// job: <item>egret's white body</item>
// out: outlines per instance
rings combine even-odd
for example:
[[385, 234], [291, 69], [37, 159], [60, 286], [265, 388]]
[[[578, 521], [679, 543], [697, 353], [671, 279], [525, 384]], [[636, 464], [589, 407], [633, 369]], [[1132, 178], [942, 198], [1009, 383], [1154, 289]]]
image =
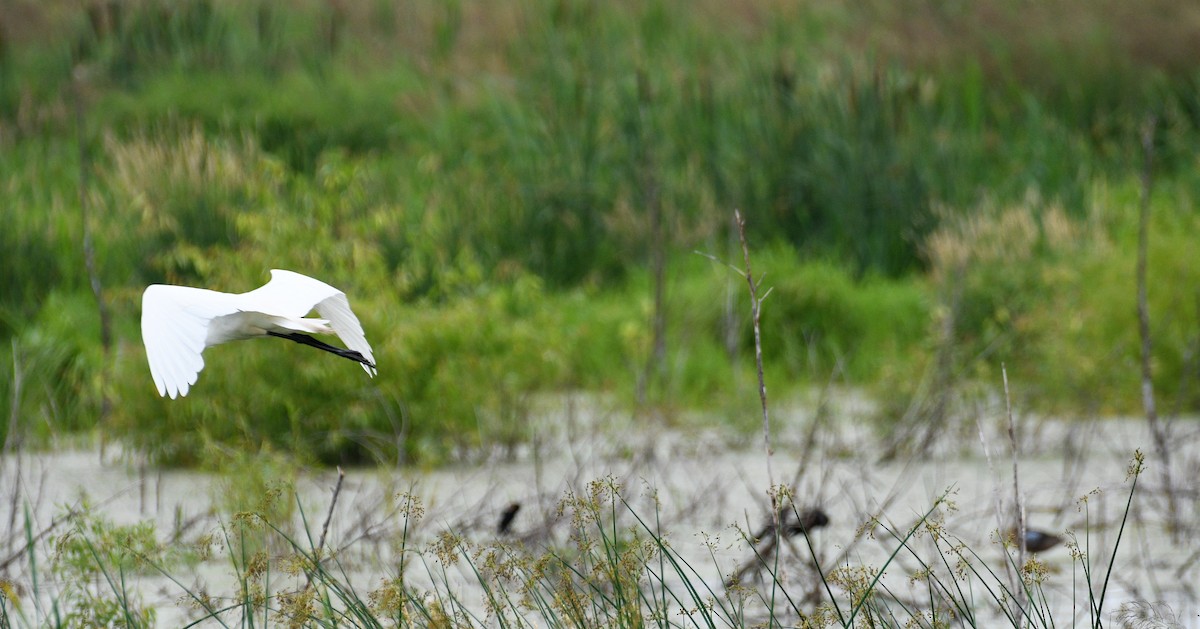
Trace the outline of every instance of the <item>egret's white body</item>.
[[[232, 294], [190, 287], [167, 285], [150, 285], [143, 294], [142, 333], [151, 374], [161, 396], [184, 397], [204, 366], [202, 353], [207, 347], [231, 341], [270, 336], [277, 336], [323, 349], [357, 361], [372, 378], [376, 372], [372, 351], [360, 324], [343, 292], [319, 280], [286, 270], [271, 270], [271, 279], [266, 285], [246, 293]], [[349, 349], [336, 348], [312, 339], [307, 334], [336, 334]], [[304, 317], [314, 309], [322, 318]]]

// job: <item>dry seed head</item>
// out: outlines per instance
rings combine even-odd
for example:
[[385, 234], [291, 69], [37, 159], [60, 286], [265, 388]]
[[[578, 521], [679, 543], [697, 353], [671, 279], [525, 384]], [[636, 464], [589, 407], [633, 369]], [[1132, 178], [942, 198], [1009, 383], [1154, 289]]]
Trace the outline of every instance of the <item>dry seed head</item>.
[[453, 617], [445, 611], [439, 600], [429, 595], [424, 602], [426, 612], [428, 615], [429, 627], [440, 628], [446, 628], [459, 626], [454, 621]]
[[1042, 229], [1047, 246], [1054, 250], [1067, 249], [1074, 249], [1078, 243], [1079, 227], [1066, 214], [1060, 205], [1055, 204], [1042, 212]]
[[966, 581], [970, 576], [969, 571], [971, 568], [971, 562], [963, 556], [960, 551], [959, 557], [954, 566], [954, 573], [957, 579], [961, 581]]
[[246, 577], [252, 580], [256, 580], [262, 577], [266, 572], [269, 566], [268, 556], [265, 551], [260, 550], [254, 553], [250, 558], [246, 567]]
[[497, 546], [489, 546], [476, 552], [473, 563], [482, 567], [485, 572], [498, 579], [511, 579], [515, 578], [520, 561], [506, 548]]
[[934, 514], [923, 521], [923, 527], [917, 529], [917, 534], [913, 537], [919, 537], [922, 533], [922, 529], [929, 534], [930, 538], [935, 542], [939, 541], [944, 538], [945, 533], [944, 522]]
[[405, 492], [396, 495], [395, 499], [400, 510], [400, 515], [411, 521], [418, 521], [424, 517], [425, 511], [420, 498], [411, 493]]
[[403, 581], [398, 578], [381, 580], [380, 587], [368, 593], [368, 601], [370, 609], [381, 616], [390, 616], [407, 606], [408, 599], [405, 594]]
[[1080, 546], [1077, 537], [1073, 531], [1068, 531], [1067, 534], [1068, 539], [1066, 545], [1073, 559], [1080, 561], [1084, 560], [1087, 556]]
[[876, 516], [872, 516], [872, 517], [856, 528], [855, 538], [860, 538], [864, 536], [870, 539], [875, 539], [875, 531], [877, 527], [882, 526], [882, 524]]
[[231, 147], [208, 139], [198, 125], [186, 133], [152, 137], [145, 135], [125, 142], [110, 134], [106, 138], [107, 152], [113, 159], [107, 177], [114, 189], [141, 217], [142, 224], [164, 231], [175, 231], [180, 228], [168, 206], [173, 190], [201, 190], [214, 187], [233, 189], [248, 187], [255, 171], [254, 164], [261, 159], [252, 142], [246, 141]]
[[74, 538], [76, 531], [72, 529], [67, 531], [63, 534], [55, 538], [54, 551], [56, 557], [61, 557], [70, 541]]
[[[969, 212], [956, 212], [944, 207], [935, 210], [940, 217], [942, 226], [927, 237], [924, 248], [931, 263], [935, 280], [946, 281], [946, 275], [966, 268], [974, 263], [994, 264], [1001, 263], [1013, 264], [1030, 259], [1041, 234], [1034, 211], [1041, 203], [1035, 199], [1030, 199], [1021, 205], [999, 209], [990, 201], [985, 200], [980, 206]], [[1052, 217], [1051, 228], [1056, 238], [1066, 238], [1072, 231], [1068, 219], [1064, 215]]]
[[546, 578], [548, 573], [548, 568], [556, 562], [556, 558], [549, 554], [544, 554], [536, 559], [530, 568], [530, 578], [537, 580], [542, 580]]
[[260, 530], [264, 528], [266, 519], [259, 513], [251, 511], [242, 511], [234, 514], [232, 520], [234, 522], [252, 530]]
[[303, 573], [311, 564], [310, 560], [305, 556], [301, 554], [290, 554], [283, 561], [283, 571], [287, 574], [293, 576], [298, 576]]
[[[564, 618], [579, 621], [585, 620], [581, 617], [581, 611], [592, 603], [583, 599], [580, 589], [564, 575], [553, 591], [551, 604]], [[565, 624], [573, 624], [584, 625], [579, 622]]]
[[1086, 508], [1091, 495], [1101, 495], [1101, 489], [1097, 487], [1093, 489], [1086, 494], [1080, 497], [1077, 501], [1077, 511], [1081, 511]]
[[182, 595], [176, 602], [178, 606], [187, 606], [195, 610], [210, 610], [216, 608], [212, 598], [205, 589], [200, 588], [195, 591]]
[[200, 536], [192, 546], [195, 551], [201, 562], [209, 561], [212, 556], [212, 545], [216, 544], [216, 534], [209, 532]]
[[250, 608], [255, 609], [261, 609], [267, 602], [267, 595], [262, 583], [258, 582], [248, 582], [242, 592], [243, 597], [249, 604]]
[[464, 542], [462, 538], [455, 534], [449, 531], [445, 531], [440, 534], [434, 543], [432, 549], [439, 562], [445, 566], [448, 566], [456, 562], [459, 558], [458, 552]]
[[910, 585], [913, 585], [919, 582], [923, 582], [934, 576], [931, 568], [926, 567], [911, 574], [908, 580]]
[[1126, 480], [1127, 481], [1134, 479], [1140, 475], [1144, 468], [1144, 455], [1140, 449], [1136, 449], [1132, 461], [1127, 469]]
[[588, 492], [592, 502], [597, 506], [620, 494], [622, 487], [613, 476], [609, 475], [602, 478], [594, 480], [588, 483]]
[[311, 588], [306, 588], [297, 592], [284, 592], [279, 594], [277, 598], [280, 606], [280, 613], [288, 619], [288, 628], [298, 628], [306, 626], [314, 617], [314, 607], [313, 602], [316, 592]]
[[6, 577], [0, 579], [0, 592], [16, 610], [20, 611], [21, 607], [20, 605], [19, 592], [20, 589], [15, 582]]
[[1030, 556], [1022, 568], [1022, 574], [1024, 583], [1029, 586], [1042, 584], [1048, 574], [1048, 569], [1047, 565], [1035, 557]]
[[874, 579], [878, 571], [870, 566], [847, 566], [834, 569], [828, 576], [830, 582], [838, 585], [850, 592], [864, 592]]
[[[283, 495], [287, 485], [281, 481], [275, 481], [268, 483], [259, 501], [257, 510], [261, 514], [271, 513]], [[265, 516], [259, 516], [266, 520]]]
[[842, 626], [841, 616], [831, 603], [823, 603], [811, 614], [802, 620], [801, 629], [822, 629], [826, 627], [837, 626]]

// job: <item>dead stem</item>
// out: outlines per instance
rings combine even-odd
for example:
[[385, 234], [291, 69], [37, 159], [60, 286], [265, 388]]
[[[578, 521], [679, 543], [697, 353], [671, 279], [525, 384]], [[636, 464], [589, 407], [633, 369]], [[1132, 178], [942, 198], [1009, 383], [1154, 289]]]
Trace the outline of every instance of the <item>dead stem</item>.
[[1148, 242], [1150, 203], [1153, 182], [1154, 132], [1157, 125], [1157, 116], [1150, 115], [1143, 126], [1141, 137], [1144, 161], [1141, 176], [1137, 264], [1137, 312], [1140, 341], [1141, 383], [1143, 406], [1155, 446], [1157, 456], [1161, 462], [1162, 478], [1167, 500], [1167, 525], [1173, 537], [1177, 539], [1181, 528], [1178, 524], [1176, 498], [1170, 472], [1169, 426], [1165, 426], [1159, 421], [1154, 394], [1152, 376], [1152, 351], [1147, 292]]
[[[1015, 424], [1013, 416], [1009, 386], [1005, 364], [1001, 362], [1002, 378], [1004, 387], [1008, 434], [1010, 442], [1013, 472], [1013, 492], [1014, 507], [1016, 511], [1016, 522], [1018, 558], [1017, 565], [1021, 571], [1025, 565], [1027, 549], [1026, 531], [1027, 527], [1024, 503], [1020, 492], [1018, 459], [1019, 455], [1019, 445], [1016, 435]], [[1017, 595], [1017, 604], [1022, 613], [1019, 616], [1023, 625], [1026, 616], [1025, 611], [1027, 603], [1026, 590], [1022, 583], [1018, 582], [1015, 591]]]
[[[112, 337], [110, 316], [95, 258], [95, 249], [90, 224], [90, 213], [89, 200], [91, 193], [91, 156], [88, 150], [85, 125], [86, 115], [84, 98], [87, 85], [87, 68], [82, 65], [74, 67], [72, 92], [76, 127], [76, 137], [79, 154], [79, 176], [78, 187], [85, 271], [96, 302], [100, 326], [101, 348], [107, 364], [112, 352]], [[99, 422], [102, 426], [111, 409], [111, 401], [107, 393], [102, 396]], [[103, 456], [104, 443], [102, 438], [101, 443], [101, 456]], [[101, 370], [102, 385], [106, 370]]]
[[7, 570], [10, 565], [17, 561], [22, 559], [27, 553], [32, 551], [34, 546], [65, 522], [69, 521], [79, 516], [82, 512], [78, 505], [69, 508], [67, 512], [54, 517], [49, 524], [31, 538], [17, 550], [2, 560], [0, 560], [0, 572]]
[[[767, 457], [768, 480], [770, 485], [771, 507], [772, 511], [778, 515], [778, 506], [774, 488], [774, 479], [771, 468], [772, 451], [770, 436], [770, 427], [767, 392], [764, 375], [760, 326], [761, 300], [758, 296], [758, 287], [753, 277], [747, 241], [745, 233], [745, 221], [739, 211], [735, 210], [735, 215], [744, 261], [744, 270], [751, 297], [752, 317], [755, 345], [755, 356], [763, 423], [764, 450]], [[776, 520], [776, 527], [780, 523]]]
[[[752, 273], [748, 245], [745, 233], [745, 222], [740, 212], [736, 209], [734, 213], [743, 255], [745, 276], [748, 284], [751, 298], [753, 328], [755, 343], [755, 356], [763, 423], [764, 450], [766, 455], [766, 462], [771, 510], [774, 520], [775, 530], [780, 530], [780, 525], [778, 492], [775, 485], [771, 462], [773, 453], [771, 446], [769, 412], [763, 366], [760, 324], [761, 300], [758, 295], [758, 288]], [[776, 577], [772, 582], [772, 590], [779, 583]], [[775, 620], [772, 614], [771, 621]]]
[[637, 71], [637, 86], [639, 109], [638, 143], [641, 163], [639, 185], [642, 201], [650, 215], [650, 263], [653, 286], [653, 311], [651, 323], [653, 341], [652, 350], [645, 366], [642, 385], [639, 389], [639, 403], [645, 403], [648, 388], [660, 381], [666, 358], [666, 321], [665, 288], [666, 248], [663, 225], [663, 206], [660, 195], [654, 156], [645, 137], [653, 132], [650, 128], [651, 121], [649, 113], [653, 104], [649, 78], [643, 68]]
[[[344, 479], [344, 472], [340, 466], [337, 468], [338, 476], [327, 515], [325, 520], [316, 546], [313, 553], [315, 561], [319, 563], [321, 559], [320, 554], [325, 542], [326, 537], [342, 486]], [[312, 573], [309, 574], [306, 580], [305, 591], [311, 586], [312, 580]]]

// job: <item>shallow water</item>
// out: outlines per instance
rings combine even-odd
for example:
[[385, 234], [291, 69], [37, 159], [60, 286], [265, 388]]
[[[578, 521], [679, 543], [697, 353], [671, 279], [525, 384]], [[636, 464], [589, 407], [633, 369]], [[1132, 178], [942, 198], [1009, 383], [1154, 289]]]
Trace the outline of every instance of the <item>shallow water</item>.
[[[410, 469], [348, 469], [329, 525], [327, 547], [338, 549], [349, 581], [364, 594], [398, 569], [393, 542], [405, 521], [397, 512], [394, 496], [409, 491], [424, 504], [424, 518], [410, 523], [410, 547], [423, 546], [448, 529], [482, 544], [498, 538], [495, 525], [507, 504], [521, 503], [507, 540], [522, 538], [529, 547], [564, 541], [571, 525], [556, 510], [565, 492], [585, 493], [588, 481], [611, 477], [641, 517], [661, 521], [661, 532], [713, 592], [722, 593], [724, 580], [753, 556], [740, 531], [755, 531], [766, 522], [768, 486], [787, 484], [801, 507], [821, 506], [832, 522], [811, 537], [825, 572], [841, 564], [882, 566], [897, 545], [882, 529], [863, 537], [859, 528], [873, 516], [896, 531], [905, 531], [943, 495], [957, 508], [938, 511], [945, 533], [960, 540], [1004, 581], [1005, 550], [995, 542], [999, 512], [1010, 513], [1013, 491], [1013, 462], [1003, 421], [998, 416], [967, 424], [961, 435], [944, 439], [929, 457], [884, 463], [872, 456], [874, 440], [859, 419], [863, 406], [849, 397], [829, 415], [839, 420], [810, 433], [812, 416], [801, 405], [773, 417], [773, 456], [766, 457], [760, 438], [735, 437], [717, 430], [665, 427], [655, 418], [633, 419], [591, 399], [569, 398], [545, 413], [533, 445], [518, 450], [512, 460], [426, 471]], [[1135, 447], [1145, 452], [1147, 462], [1121, 539], [1103, 609], [1103, 620], [1116, 624], [1123, 609], [1186, 626], [1199, 626], [1200, 541], [1196, 538], [1196, 473], [1200, 452], [1193, 422], [1178, 423], [1174, 430], [1172, 472], [1186, 531], [1174, 542], [1167, 530], [1161, 474], [1143, 421], [1116, 419], [1086, 422], [1024, 419], [1019, 422], [1018, 480], [1030, 527], [1058, 534], [1074, 532], [1100, 574], [1107, 569], [1130, 492], [1126, 472]], [[218, 529], [229, 479], [199, 472], [142, 470], [119, 455], [70, 450], [4, 458], [0, 486], [14, 513], [1, 524], [9, 526], [7, 557], [18, 551], [24, 534], [23, 507], [28, 504], [33, 533], [51, 529], [37, 544], [43, 567], [38, 588], [43, 615], [67, 586], [43, 568], [54, 553], [54, 540], [72, 525], [53, 520], [83, 500], [116, 524], [153, 520], [161, 540], [178, 533], [181, 545]], [[199, 614], [186, 605], [185, 591], [232, 594], [236, 583], [226, 555], [218, 549], [211, 560], [171, 570], [177, 582], [156, 574], [130, 575], [129, 586], [143, 604], [157, 610], [158, 626], [174, 626]], [[1043, 586], [1058, 627], [1088, 622], [1080, 563], [1061, 545], [1038, 556], [1049, 567]], [[312, 537], [320, 534], [338, 474], [326, 470], [301, 473], [295, 485]], [[462, 561], [444, 570], [425, 563], [405, 573], [410, 586], [451, 588], [466, 601], [482, 599], [469, 565]], [[781, 582], [799, 592], [817, 591], [803, 537], [783, 543]], [[928, 602], [928, 594], [908, 580], [922, 565], [906, 551], [888, 566], [883, 582], [905, 604]], [[29, 564], [22, 558], [5, 569], [28, 599], [32, 599]], [[939, 557], [927, 535], [910, 543], [926, 563]], [[998, 618], [983, 589], [975, 590], [981, 618]], [[295, 587], [295, 579], [277, 574], [274, 591]], [[750, 570], [742, 581], [755, 587], [757, 570]], [[291, 530], [303, 536], [298, 514]]]

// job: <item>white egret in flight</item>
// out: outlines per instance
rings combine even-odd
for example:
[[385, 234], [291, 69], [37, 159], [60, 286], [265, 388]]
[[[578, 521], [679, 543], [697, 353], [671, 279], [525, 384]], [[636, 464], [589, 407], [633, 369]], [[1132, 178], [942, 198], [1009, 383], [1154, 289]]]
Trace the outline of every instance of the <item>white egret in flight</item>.
[[[372, 351], [358, 319], [352, 311], [343, 292], [323, 282], [291, 271], [271, 270], [271, 281], [259, 288], [242, 294], [232, 294], [197, 288], [169, 285], [150, 285], [143, 294], [142, 333], [151, 374], [160, 395], [173, 398], [185, 396], [205, 364], [201, 354], [207, 347], [231, 341], [270, 336], [287, 339], [324, 350], [360, 363], [372, 378], [376, 372]], [[347, 345], [348, 349], [331, 346], [308, 335], [333, 332]], [[305, 318], [314, 308], [322, 318]]]

